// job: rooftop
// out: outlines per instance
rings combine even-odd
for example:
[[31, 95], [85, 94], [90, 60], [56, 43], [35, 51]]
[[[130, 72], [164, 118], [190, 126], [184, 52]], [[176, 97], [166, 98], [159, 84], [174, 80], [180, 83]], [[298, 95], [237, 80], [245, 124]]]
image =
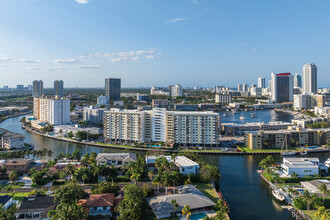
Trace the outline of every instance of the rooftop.
[[[186, 185], [177, 187], [179, 192], [178, 194], [173, 194], [147, 198], [147, 201], [157, 218], [165, 218], [171, 216], [171, 213], [180, 212], [185, 205], [189, 205], [192, 210], [210, 207], [212, 207], [216, 204], [198, 190], [195, 186], [191, 185]], [[176, 200], [179, 205], [179, 209], [175, 211], [173, 206], [171, 203], [172, 200]]]
[[5, 165], [7, 166], [20, 165], [26, 165], [31, 163], [32, 161], [32, 159], [28, 159], [18, 158], [16, 159], [14, 159], [6, 161]]
[[87, 208], [94, 207], [102, 207], [107, 206], [111, 207], [115, 205], [115, 198], [114, 193], [108, 193], [104, 194], [94, 194], [90, 195], [88, 199], [85, 199], [79, 200], [78, 204], [79, 204]]
[[54, 209], [57, 204], [55, 204], [53, 196], [38, 196], [34, 197], [25, 197], [21, 203], [20, 207], [18, 208], [17, 213], [22, 213], [32, 211], [40, 212], [47, 211]]
[[0, 196], [0, 204], [5, 205], [12, 197], [8, 195], [4, 195]]
[[137, 157], [135, 153], [101, 153], [97, 155], [96, 160], [96, 161], [101, 162], [105, 162], [110, 160], [119, 161], [128, 162], [133, 161], [137, 161]]
[[184, 156], [177, 156], [175, 159], [175, 164], [180, 167], [196, 166], [200, 165], [199, 164], [195, 162]]

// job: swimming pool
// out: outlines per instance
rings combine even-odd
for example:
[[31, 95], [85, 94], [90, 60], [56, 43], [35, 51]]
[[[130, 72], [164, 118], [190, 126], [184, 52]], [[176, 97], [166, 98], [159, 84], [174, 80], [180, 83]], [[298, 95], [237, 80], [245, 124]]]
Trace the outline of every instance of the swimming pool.
[[320, 147], [316, 146], [309, 146], [308, 149], [318, 149]]
[[198, 220], [202, 219], [207, 216], [205, 213], [200, 213], [196, 214], [192, 214], [191, 216], [191, 220]]
[[163, 147], [160, 145], [148, 145], [148, 147]]

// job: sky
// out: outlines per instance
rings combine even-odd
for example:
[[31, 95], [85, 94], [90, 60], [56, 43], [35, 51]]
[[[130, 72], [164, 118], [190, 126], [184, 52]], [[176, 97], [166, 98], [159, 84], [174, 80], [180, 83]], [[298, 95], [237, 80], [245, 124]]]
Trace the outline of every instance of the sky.
[[330, 12], [330, 1], [326, 0], [165, 0], [0, 0], [0, 87], [7, 85], [15, 88], [17, 84], [31, 84], [34, 79], [43, 79], [45, 87], [51, 87], [54, 80], [63, 79], [65, 87], [104, 87], [104, 78], [113, 77], [122, 78], [122, 87], [135, 87], [166, 86], [170, 84], [178, 84], [191, 87], [195, 86], [208, 87], [218, 85], [235, 87], [241, 83], [256, 84], [259, 76], [265, 77], [269, 81], [271, 72], [279, 73], [283, 72], [302, 73], [302, 68], [305, 63], [315, 63], [318, 68], [318, 87], [330, 87]]

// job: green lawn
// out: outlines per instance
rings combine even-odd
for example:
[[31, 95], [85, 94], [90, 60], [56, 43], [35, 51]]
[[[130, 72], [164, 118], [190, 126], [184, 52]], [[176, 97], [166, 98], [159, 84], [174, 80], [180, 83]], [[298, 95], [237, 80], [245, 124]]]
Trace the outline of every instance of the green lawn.
[[[243, 147], [241, 148], [245, 151], [243, 152], [252, 153], [260, 153], [267, 152], [265, 153], [270, 152], [281, 152], [281, 149], [276, 148], [274, 149], [267, 149], [257, 150], [253, 150], [247, 147]], [[301, 151], [303, 150], [299, 148], [291, 148], [288, 150]]]
[[22, 182], [16, 182], [16, 184], [15, 185], [11, 185], [13, 189], [21, 188], [26, 184]]
[[213, 187], [212, 184], [198, 183], [194, 184], [192, 185], [194, 185], [206, 196], [214, 202], [216, 203], [218, 200], [218, 196]]
[[[319, 212], [316, 210], [310, 210], [309, 212], [309, 216], [310, 216], [312, 220], [321, 220], [321, 217], [315, 217], [315, 213]], [[306, 210], [302, 210], [304, 214], [308, 216], [308, 211]]]
[[[13, 199], [16, 200], [22, 201], [24, 197], [26, 197], [31, 193], [29, 192], [23, 192], [21, 193], [15, 193]], [[0, 195], [8, 195], [5, 193], [1, 193]], [[11, 194], [10, 192], [9, 194]]]

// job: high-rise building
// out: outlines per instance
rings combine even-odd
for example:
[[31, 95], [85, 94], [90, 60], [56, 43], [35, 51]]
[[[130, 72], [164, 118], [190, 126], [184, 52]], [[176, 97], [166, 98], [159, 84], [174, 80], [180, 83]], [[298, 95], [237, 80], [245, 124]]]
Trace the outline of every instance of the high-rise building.
[[29, 91], [32, 91], [33, 87], [30, 83], [27, 87], [28, 92]]
[[113, 110], [104, 112], [104, 136], [107, 141], [149, 142], [153, 141], [158, 142], [164, 142], [168, 144], [187, 146], [197, 146], [202, 145], [213, 146], [217, 146], [219, 142], [220, 117], [218, 113], [210, 112], [168, 111], [162, 108], [155, 108], [152, 110], [143, 111], [135, 110]]
[[32, 95], [34, 97], [41, 97], [43, 94], [43, 81], [41, 80], [37, 81], [39, 80], [35, 80], [34, 82], [33, 80], [33, 84]]
[[172, 97], [182, 96], [182, 86], [179, 84], [175, 85], [171, 85], [167, 88], [169, 88], [169, 91]]
[[88, 107], [84, 107], [83, 110], [83, 120], [93, 124], [98, 124], [103, 123], [104, 113], [105, 109], [101, 108], [98, 108], [94, 106], [90, 106]]
[[231, 94], [221, 93], [217, 93], [219, 94], [215, 94], [215, 103], [222, 104], [220, 105], [228, 104], [232, 102], [232, 96]]
[[61, 80], [55, 80], [54, 83], [54, 96], [64, 97], [62, 96], [64, 96], [64, 92], [63, 89], [64, 91], [63, 81]]
[[98, 106], [103, 105], [108, 105], [109, 104], [109, 100], [108, 100], [107, 96], [98, 96], [97, 99], [97, 105], [100, 105]]
[[266, 86], [265, 82], [265, 78], [263, 77], [259, 77], [258, 80], [258, 88], [265, 88]]
[[294, 86], [292, 87], [297, 88], [301, 88], [301, 76], [300, 75], [296, 73], [294, 77], [294, 81], [293, 79], [294, 83]]
[[109, 100], [118, 100], [120, 99], [121, 91], [121, 79], [117, 78], [106, 78], [105, 81], [105, 96], [107, 96]]
[[317, 93], [317, 67], [316, 65], [312, 63], [308, 63], [303, 66], [303, 87], [304, 93]]
[[39, 121], [46, 122], [50, 124], [57, 125], [70, 124], [70, 99], [59, 98], [39, 97], [34, 97], [33, 104], [33, 114], [36, 118]]
[[247, 84], [239, 84], [238, 87], [238, 91], [243, 91], [247, 92], [249, 88], [249, 85]]
[[272, 93], [271, 91], [273, 101], [278, 103], [285, 102], [292, 102], [293, 100], [293, 85], [291, 73], [281, 73], [277, 74], [273, 73], [271, 74], [272, 82], [272, 86], [271, 84]]
[[23, 91], [24, 89], [24, 85], [18, 84], [17, 87], [18, 92], [19, 91]]

